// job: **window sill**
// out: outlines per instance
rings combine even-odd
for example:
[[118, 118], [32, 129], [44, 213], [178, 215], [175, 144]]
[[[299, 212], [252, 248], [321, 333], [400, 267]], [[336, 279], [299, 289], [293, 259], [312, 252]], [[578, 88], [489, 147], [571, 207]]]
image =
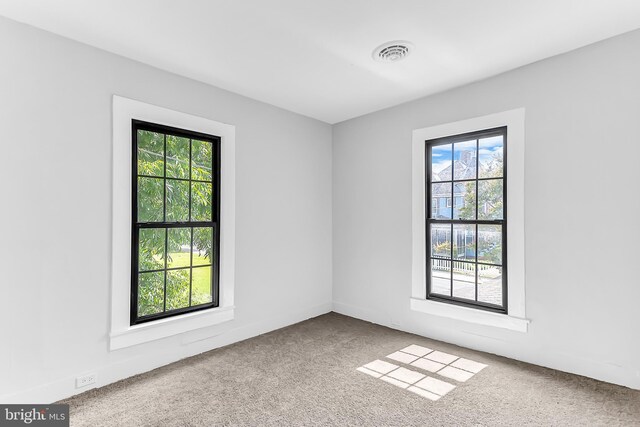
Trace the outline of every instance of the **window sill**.
[[132, 326], [120, 331], [114, 332], [110, 334], [110, 350], [112, 351], [155, 340], [175, 335], [197, 329], [214, 325], [233, 320], [234, 318], [234, 306], [220, 307], [186, 314]]
[[423, 299], [411, 298], [411, 309], [415, 311], [421, 312], [437, 316], [460, 320], [470, 323], [489, 326], [517, 331], [526, 333], [530, 320], [497, 313], [444, 303]]

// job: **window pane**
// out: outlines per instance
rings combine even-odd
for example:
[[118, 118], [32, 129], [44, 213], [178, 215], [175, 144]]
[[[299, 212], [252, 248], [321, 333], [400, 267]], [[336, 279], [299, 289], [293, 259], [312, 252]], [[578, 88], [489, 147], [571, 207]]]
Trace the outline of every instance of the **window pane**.
[[171, 222], [184, 222], [189, 221], [189, 182], [170, 179], [166, 179], [166, 184], [166, 221]]
[[427, 143], [431, 185], [427, 193], [430, 208], [428, 213], [429, 273], [430, 293], [452, 297], [476, 306], [487, 304], [502, 307], [503, 283], [502, 279], [503, 255], [506, 243], [503, 239], [505, 213], [506, 167], [504, 153], [506, 146], [506, 135], [496, 135], [496, 129], [467, 135], [460, 135], [436, 141], [435, 145]]
[[475, 224], [467, 224], [461, 225], [456, 223], [453, 227], [453, 258], [456, 259], [475, 261]]
[[476, 140], [460, 142], [454, 144], [454, 180], [472, 179], [476, 179], [476, 158], [477, 154], [476, 149]]
[[476, 219], [476, 205], [475, 201], [476, 197], [476, 181], [470, 182], [454, 183], [454, 204], [453, 211], [454, 219]]
[[432, 259], [431, 266], [431, 290], [430, 288], [431, 293], [449, 296], [451, 295], [451, 261], [436, 259]]
[[481, 262], [502, 265], [502, 226], [498, 225], [478, 225], [478, 262]]
[[478, 273], [478, 301], [502, 306], [502, 267], [492, 266], [478, 265], [479, 270]]
[[212, 221], [212, 184], [208, 183], [192, 182], [192, 221]]
[[503, 135], [496, 136], [487, 138], [479, 139], [479, 178], [503, 177]]
[[450, 183], [436, 183], [432, 184], [432, 194], [431, 192], [432, 200], [432, 213], [431, 218], [438, 219], [451, 219], [452, 209], [451, 189], [452, 184]]
[[138, 222], [159, 222], [163, 221], [163, 198], [164, 194], [163, 185], [163, 179], [138, 177]]
[[447, 144], [445, 145], [440, 145], [431, 147], [431, 160], [432, 182], [452, 180], [452, 144]]
[[166, 158], [167, 163], [166, 167], [167, 177], [189, 179], [189, 166], [190, 168], [189, 159], [189, 139], [170, 135], [166, 135], [167, 160]]
[[137, 139], [138, 175], [160, 176], [164, 176], [164, 135], [159, 133], [151, 132], [142, 130], [138, 130]]
[[212, 181], [212, 142], [204, 141], [192, 140], [192, 179], [197, 180], [201, 180]]
[[191, 305], [193, 306], [212, 302], [211, 285], [211, 267], [198, 267], [192, 269], [193, 278], [192, 289], [192, 298]]
[[467, 263], [455, 261], [453, 263], [453, 297], [462, 298], [475, 301], [475, 285], [476, 265], [473, 263]]
[[168, 250], [167, 267], [169, 268], [182, 267], [190, 267], [191, 237], [191, 228], [167, 228], [168, 238], [168, 245], [167, 252]]
[[217, 141], [206, 141], [186, 130], [178, 136], [170, 134], [172, 130], [157, 124], [153, 131], [135, 129], [133, 136], [134, 161], [135, 213], [132, 226], [138, 248], [132, 248], [132, 267], [138, 297], [130, 302], [137, 311], [137, 319], [131, 319], [132, 324], [189, 311], [192, 302], [197, 305], [212, 303], [217, 290], [217, 265], [212, 261], [217, 258], [218, 242], [216, 238], [217, 201], [219, 195], [215, 153]]
[[164, 298], [164, 271], [159, 272], [145, 273], [140, 273], [138, 276], [138, 316], [144, 316], [163, 312]]
[[431, 253], [433, 257], [438, 257], [451, 258], [451, 243], [450, 239], [451, 235], [451, 224], [431, 224]]
[[166, 307], [167, 311], [188, 307], [189, 303], [190, 273], [190, 268], [167, 271], [167, 290], [166, 288], [167, 296]]
[[478, 219], [485, 220], [494, 220], [503, 219], [503, 179], [497, 179], [495, 180], [478, 181]]
[[213, 228], [209, 227], [198, 227], [193, 229], [193, 265], [203, 265], [212, 264], [213, 236]]
[[139, 231], [139, 271], [163, 269], [164, 265], [165, 235], [165, 229], [143, 229]]

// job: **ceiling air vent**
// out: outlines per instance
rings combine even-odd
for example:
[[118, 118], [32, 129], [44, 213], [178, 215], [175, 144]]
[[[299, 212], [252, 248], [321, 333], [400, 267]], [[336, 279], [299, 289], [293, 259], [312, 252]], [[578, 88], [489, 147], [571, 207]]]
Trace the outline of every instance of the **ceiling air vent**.
[[405, 41], [391, 41], [383, 44], [374, 50], [373, 54], [373, 58], [379, 61], [386, 62], [396, 62], [406, 58], [413, 49], [413, 45], [409, 42]]

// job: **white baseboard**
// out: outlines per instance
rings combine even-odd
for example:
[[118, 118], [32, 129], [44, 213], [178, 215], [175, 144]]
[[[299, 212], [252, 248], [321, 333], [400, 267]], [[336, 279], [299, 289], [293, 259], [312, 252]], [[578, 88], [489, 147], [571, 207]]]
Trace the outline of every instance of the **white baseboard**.
[[[311, 307], [292, 313], [275, 316], [265, 320], [230, 329], [215, 328], [205, 328], [184, 334], [181, 345], [156, 355], [152, 359], [148, 356], [134, 358], [94, 369], [98, 379], [95, 387], [101, 387], [132, 376], [143, 373], [188, 357], [241, 341], [333, 311], [348, 316], [406, 332], [424, 336], [424, 333], [416, 329], [391, 324], [386, 313], [346, 304], [335, 302]], [[640, 373], [628, 368], [598, 361], [585, 359], [562, 353], [544, 352], [549, 355], [543, 359], [534, 359], [526, 357], [527, 351], [519, 351], [506, 343], [498, 342], [494, 340], [470, 339], [468, 334], [464, 332], [453, 334], [447, 329], [430, 334], [430, 338], [476, 350], [495, 354], [533, 364], [588, 377], [640, 390]], [[0, 396], [0, 403], [51, 403], [87, 391], [89, 388], [75, 389], [75, 377], [87, 373], [83, 371], [33, 388], [8, 395]]]
[[590, 378], [635, 389], [640, 390], [640, 371], [610, 363], [583, 358], [575, 355], [549, 350], [532, 352], [516, 344], [477, 335], [473, 335], [464, 331], [454, 331], [442, 329], [432, 329], [427, 336], [423, 330], [410, 326], [392, 324], [387, 313], [377, 311], [366, 308], [334, 301], [333, 306], [334, 312], [394, 329], [418, 335], [475, 350], [495, 354], [528, 363]]
[[123, 379], [155, 369], [188, 357], [241, 341], [315, 317], [332, 311], [332, 303], [327, 303], [311, 307], [291, 313], [281, 314], [264, 320], [233, 328], [233, 323], [225, 324], [218, 328], [205, 328], [188, 332], [184, 334], [180, 345], [170, 348], [151, 357], [147, 354], [94, 369], [98, 380], [94, 387], [78, 389], [74, 386], [76, 377], [85, 374], [85, 371], [44, 384], [40, 386], [8, 395], [0, 396], [0, 402], [8, 404], [15, 403], [50, 403], [82, 393], [92, 388], [101, 387]]

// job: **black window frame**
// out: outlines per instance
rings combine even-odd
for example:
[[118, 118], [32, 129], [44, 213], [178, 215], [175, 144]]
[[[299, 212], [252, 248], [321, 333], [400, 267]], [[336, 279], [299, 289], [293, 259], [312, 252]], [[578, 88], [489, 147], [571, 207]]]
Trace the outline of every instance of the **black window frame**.
[[[507, 211], [507, 149], [508, 143], [507, 126], [493, 128], [433, 139], [425, 141], [425, 162], [426, 168], [425, 209], [426, 276], [426, 298], [430, 300], [504, 314], [508, 314], [508, 299], [507, 220], [508, 216]], [[431, 225], [436, 223], [452, 224], [452, 229], [457, 224], [475, 224], [475, 259], [472, 263], [476, 265], [475, 294], [475, 301], [468, 300], [453, 296], [453, 263], [451, 267], [450, 296], [431, 293]], [[475, 182], [475, 189], [476, 219], [471, 220], [453, 219], [454, 207], [452, 202], [451, 219], [440, 219], [432, 218], [433, 213], [431, 204], [434, 197], [432, 193], [432, 167], [431, 148], [440, 145], [452, 144], [452, 166], [455, 161], [453, 154], [454, 143], [468, 141], [476, 138], [476, 175], [474, 179], [455, 180], [453, 167], [451, 179], [437, 182], [451, 183], [451, 196], [453, 201], [456, 182]], [[479, 139], [499, 135], [503, 135], [503, 174], [502, 178], [503, 188], [503, 220], [478, 220], [478, 185], [480, 181], [499, 178], [479, 178]], [[478, 300], [478, 264], [491, 265], [487, 263], [478, 262], [478, 225], [501, 225], [502, 234], [502, 306], [484, 302]], [[453, 258], [453, 234], [452, 232], [450, 262], [461, 261]]]
[[[134, 325], [208, 309], [219, 307], [220, 237], [220, 222], [221, 138], [218, 136], [139, 120], [133, 118], [131, 123], [132, 135], [132, 203], [131, 230], [131, 273], [130, 326]], [[212, 240], [211, 273], [211, 288], [212, 302], [204, 304], [166, 311], [166, 282], [167, 271], [181, 268], [167, 268], [166, 261], [164, 269], [165, 275], [163, 303], [164, 311], [160, 313], [138, 317], [139, 236], [140, 230], [144, 228], [153, 228], [166, 229], [166, 237], [170, 228], [192, 228], [191, 237], [191, 242], [193, 246], [193, 227], [211, 227], [213, 234]], [[177, 180], [192, 182], [206, 182], [212, 184], [211, 204], [212, 208], [211, 221], [191, 221], [191, 184], [189, 188], [189, 221], [166, 221], [166, 187], [168, 178], [166, 172], [167, 135], [175, 136], [190, 139], [189, 150], [191, 163], [191, 140], [212, 142], [212, 181], [204, 181], [192, 179], [190, 166], [189, 179], [168, 177]], [[138, 174], [137, 138], [139, 130], [164, 134], [164, 173], [162, 177], [154, 177], [163, 179], [165, 195], [163, 199], [163, 222], [138, 222], [138, 177], [146, 177]], [[193, 268], [207, 267], [190, 265], [190, 294], [193, 278]], [[165, 258], [167, 247], [165, 236]]]

